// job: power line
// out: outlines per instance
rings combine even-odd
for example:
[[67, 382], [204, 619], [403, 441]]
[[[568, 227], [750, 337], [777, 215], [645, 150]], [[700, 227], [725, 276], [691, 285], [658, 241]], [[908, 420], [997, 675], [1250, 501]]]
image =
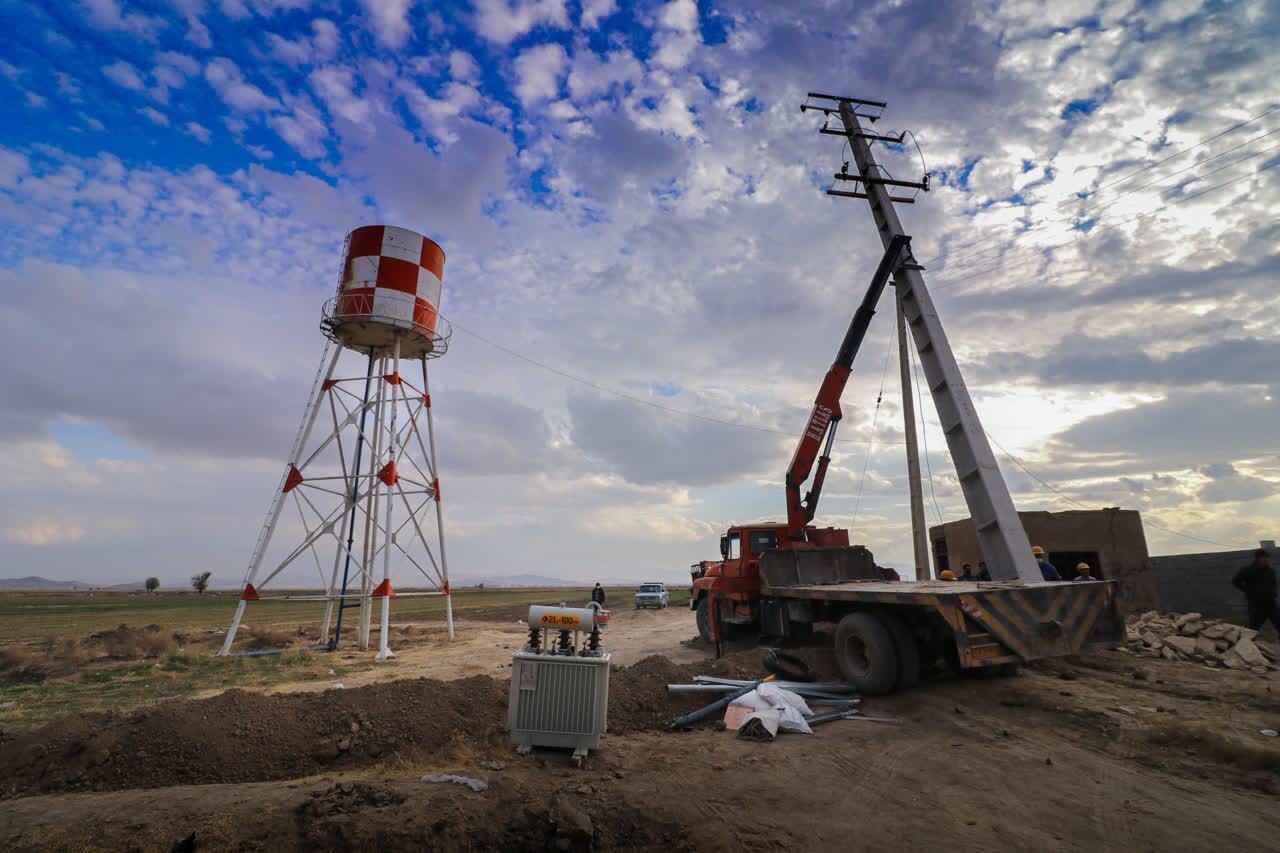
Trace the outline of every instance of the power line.
[[913, 347], [909, 345], [908, 350], [913, 370], [916, 396], [920, 402], [919, 409], [921, 424], [920, 435], [924, 451], [925, 464], [929, 482], [931, 498], [939, 524], [944, 521], [937, 501], [927, 443], [927, 424], [920, 386], [918, 355]]
[[[1103, 190], [1124, 182], [1136, 176], [1159, 166], [1188, 152], [1196, 149], [1214, 140], [1226, 135], [1280, 110], [1279, 105], [1244, 121], [1188, 147], [1132, 173], [1102, 186], [1083, 196], [1078, 200], [1083, 200], [1097, 194]], [[1064, 203], [1063, 205], [1074, 203], [1073, 201]]]
[[[1246, 174], [1191, 195], [1183, 197], [1118, 223], [1101, 228], [1095, 228], [1074, 239], [1038, 250], [1038, 254], [1042, 255], [1145, 218], [1166, 209], [1197, 198], [1261, 173], [1280, 165], [1280, 160]], [[1018, 265], [1031, 262], [1032, 258], [1011, 260], [990, 268], [948, 278], [941, 277], [935, 281], [935, 285], [951, 285], [980, 276], [984, 276], [1016, 264]]]
[[[1029, 468], [1017, 457], [1011, 453], [993, 436], [987, 431], [986, 436], [1001, 452], [1024, 472], [1042, 486], [1067, 501], [1086, 510], [1095, 510], [1087, 505], [1063, 492], [1039, 476]], [[1235, 546], [1198, 537], [1155, 524], [1140, 516], [1143, 524], [1154, 529], [1190, 540], [1233, 550]]]
[[[1109, 207], [1127, 196], [1148, 188], [1178, 175], [1197, 168], [1236, 151], [1266, 137], [1280, 132], [1277, 128], [1221, 153], [1137, 187], [1130, 189], [1110, 200], [1081, 209], [1067, 216], [1019, 233], [1010, 239], [993, 247], [952, 258], [955, 252], [945, 253], [926, 262], [931, 264], [939, 260], [947, 261], [938, 269], [943, 270], [950, 269], [953, 265], [969, 259], [986, 255], [1010, 245], [1026, 237], [1056, 225], [1075, 220], [1085, 213]], [[1238, 159], [1226, 165], [1199, 175], [1177, 186], [1161, 191], [1157, 197], [1162, 197], [1194, 182], [1218, 173], [1238, 164], [1278, 149], [1278, 145]], [[963, 248], [976, 248], [999, 238], [993, 236]]]
[[[797, 434], [790, 431], [725, 420], [665, 405], [612, 388], [537, 360], [496, 342], [465, 327], [451, 319], [452, 327], [506, 354], [574, 382], [582, 384], [595, 390], [668, 413], [735, 428], [796, 438]], [[901, 445], [905, 442], [879, 440], [873, 437], [868, 439], [852, 438], [839, 438], [839, 442], [854, 444], [872, 444], [876, 443]]]

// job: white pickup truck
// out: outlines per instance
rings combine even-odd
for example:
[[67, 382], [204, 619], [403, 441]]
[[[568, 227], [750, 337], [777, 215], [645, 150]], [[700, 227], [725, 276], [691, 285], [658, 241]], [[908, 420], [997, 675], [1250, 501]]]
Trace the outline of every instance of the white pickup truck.
[[652, 582], [641, 584], [634, 596], [635, 609], [646, 608], [666, 609], [669, 602], [669, 593], [664, 583]]

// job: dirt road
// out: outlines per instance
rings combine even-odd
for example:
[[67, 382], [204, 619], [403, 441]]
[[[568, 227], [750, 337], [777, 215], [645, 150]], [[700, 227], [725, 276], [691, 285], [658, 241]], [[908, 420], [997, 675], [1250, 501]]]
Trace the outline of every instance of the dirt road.
[[[449, 680], [476, 675], [502, 676], [502, 671], [509, 668], [512, 652], [524, 643], [528, 635], [527, 623], [511, 614], [511, 618], [494, 621], [461, 620], [455, 624], [455, 639], [451, 642], [437, 621], [422, 624], [423, 635], [408, 645], [397, 648], [395, 664], [344, 676], [341, 683], [347, 688], [384, 681], [388, 679], [429, 678]], [[692, 612], [684, 608], [673, 607], [662, 610], [615, 610], [603, 642], [611, 654], [614, 666], [626, 666], [648, 655], [658, 653], [677, 663], [690, 663], [707, 657], [707, 650], [682, 644], [697, 634]], [[315, 691], [332, 687], [329, 682], [286, 683], [272, 688], [274, 692]], [[334, 660], [341, 662], [367, 660], [369, 654], [349, 649], [338, 653]]]
[[[710, 725], [688, 733], [665, 733], [660, 722], [688, 706], [666, 696], [664, 683], [708, 671], [758, 673], [760, 651], [747, 648], [713, 664], [683, 642], [692, 632], [687, 610], [661, 613], [623, 613], [610, 631], [609, 646], [632, 666], [613, 672], [609, 736], [584, 770], [572, 770], [560, 751], [517, 757], [504, 742], [506, 684], [499, 666], [524, 634], [514, 623], [462, 629], [455, 647], [406, 649], [399, 667], [382, 670], [382, 682], [321, 693], [266, 696], [238, 693], [196, 702], [172, 702], [130, 715], [108, 715], [0, 739], [5, 799], [0, 804], [0, 847], [5, 849], [166, 850], [195, 832], [196, 849], [285, 850], [344, 849], [841, 849], [1265, 851], [1280, 849], [1280, 743], [1258, 731], [1280, 726], [1276, 676], [1240, 673], [1106, 652], [1029, 668], [1016, 678], [938, 678], [906, 695], [865, 701], [865, 712], [901, 717], [902, 727], [842, 721], [768, 744], [744, 742]], [[487, 781], [487, 791], [417, 781], [426, 772], [460, 773]], [[689, 663], [637, 657], [660, 641], [663, 654]], [[443, 681], [396, 680], [421, 668]], [[815, 649], [804, 654], [829, 671], [830, 655]]]

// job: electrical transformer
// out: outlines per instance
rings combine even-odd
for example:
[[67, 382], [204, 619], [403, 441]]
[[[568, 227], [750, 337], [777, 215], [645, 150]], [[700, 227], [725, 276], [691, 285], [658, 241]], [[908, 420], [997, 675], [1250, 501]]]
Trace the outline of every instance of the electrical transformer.
[[608, 622], [609, 613], [596, 607], [580, 608], [532, 606], [529, 613], [529, 640], [513, 655], [508, 720], [512, 744], [521, 752], [527, 752], [536, 746], [572, 748], [575, 762], [580, 762], [590, 749], [596, 749], [606, 728], [610, 655], [600, 649], [600, 631]]

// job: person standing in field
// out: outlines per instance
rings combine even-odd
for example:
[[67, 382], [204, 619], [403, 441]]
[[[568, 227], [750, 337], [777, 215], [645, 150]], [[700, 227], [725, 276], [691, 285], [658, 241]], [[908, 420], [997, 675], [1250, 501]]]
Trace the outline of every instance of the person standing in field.
[[603, 607], [605, 606], [606, 600], [606, 595], [604, 590], [599, 582], [597, 582], [594, 587], [591, 594], [591, 601], [596, 603]]
[[1270, 564], [1270, 555], [1265, 549], [1257, 549], [1252, 562], [1238, 571], [1233, 578], [1232, 584], [1246, 596], [1248, 628], [1259, 631], [1268, 619], [1280, 634], [1280, 603], [1277, 599], [1277, 578], [1275, 570]]

